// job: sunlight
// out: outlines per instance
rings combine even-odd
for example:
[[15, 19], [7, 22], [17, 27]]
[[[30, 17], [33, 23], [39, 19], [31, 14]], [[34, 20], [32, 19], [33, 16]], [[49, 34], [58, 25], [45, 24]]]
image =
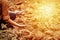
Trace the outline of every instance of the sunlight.
[[39, 9], [40, 9], [40, 11], [44, 17], [48, 17], [52, 16], [53, 12], [54, 12], [54, 8], [53, 4], [45, 4], [41, 5]]

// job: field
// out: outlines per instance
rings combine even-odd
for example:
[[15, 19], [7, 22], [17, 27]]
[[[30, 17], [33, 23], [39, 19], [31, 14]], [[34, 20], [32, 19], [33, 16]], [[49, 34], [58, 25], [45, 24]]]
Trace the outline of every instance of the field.
[[[4, 30], [1, 30], [0, 31], [0, 40], [60, 40], [60, 0], [9, 0], [9, 10], [14, 12], [15, 11], [24, 11], [20, 14], [17, 14], [16, 12], [16, 19], [12, 21], [14, 21], [21, 25], [22, 24], [27, 26], [23, 28], [22, 28], [15, 26], [9, 26], [9, 24], [2, 24], [4, 23], [1, 24], [2, 28], [3, 29], [4, 27]], [[8, 26], [7, 27], [7, 25], [8, 25]]]

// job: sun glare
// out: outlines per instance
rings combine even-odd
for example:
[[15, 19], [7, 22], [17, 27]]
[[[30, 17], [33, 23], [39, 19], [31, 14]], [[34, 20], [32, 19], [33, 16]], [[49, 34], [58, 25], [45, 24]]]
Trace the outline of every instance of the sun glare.
[[53, 4], [45, 4], [41, 5], [39, 9], [40, 9], [40, 11], [44, 17], [48, 17], [52, 16], [53, 12], [54, 12], [54, 8]]

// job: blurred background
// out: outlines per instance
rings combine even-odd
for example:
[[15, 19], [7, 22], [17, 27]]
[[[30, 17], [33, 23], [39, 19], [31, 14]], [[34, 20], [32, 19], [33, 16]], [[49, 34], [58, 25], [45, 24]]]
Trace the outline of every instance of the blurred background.
[[3, 23], [1, 24], [2, 28], [1, 30], [0, 28], [0, 40], [60, 40], [60, 0], [8, 0], [9, 4], [9, 11], [10, 11], [15, 13], [16, 17], [14, 16], [12, 17], [16, 19], [12, 20], [16, 22], [19, 24], [20, 24], [26, 25], [27, 26], [23, 28], [19, 28], [15, 26], [8, 24], [10, 23], [5, 24]]

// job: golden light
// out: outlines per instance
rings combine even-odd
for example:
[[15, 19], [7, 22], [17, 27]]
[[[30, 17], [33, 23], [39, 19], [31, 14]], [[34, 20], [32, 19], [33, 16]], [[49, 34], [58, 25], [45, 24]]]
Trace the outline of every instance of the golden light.
[[[29, 1], [29, 4], [27, 4], [27, 8], [25, 9], [27, 12], [27, 14], [26, 12], [24, 18], [27, 22], [28, 18], [30, 20], [26, 23], [28, 24], [29, 21], [29, 24], [34, 25], [38, 25], [35, 27], [38, 27], [40, 29], [46, 29], [44, 28], [49, 29], [47, 28], [52, 29], [58, 29], [58, 26], [60, 29], [59, 25], [60, 27], [60, 2], [57, 0], [34, 0], [32, 1], [33, 0]], [[26, 15], [28, 17], [25, 18]], [[25, 6], [24, 5], [24, 7], [25, 7]], [[34, 27], [34, 26], [33, 25], [33, 27]]]
[[[41, 38], [40, 36], [41, 36], [41, 33], [42, 33], [42, 35], [44, 34], [45, 35], [45, 34], [52, 37], [53, 38], [54, 37], [54, 38], [60, 35], [60, 2], [58, 0], [30, 0], [30, 3], [28, 5], [26, 9], [27, 12], [26, 13], [25, 16], [24, 16], [25, 22], [26, 24], [30, 25], [30, 27], [28, 29], [32, 29], [33, 28], [34, 30], [32, 30], [33, 32], [32, 33], [34, 33], [39, 38], [39, 37]], [[43, 35], [44, 39], [41, 40], [44, 40], [44, 39], [46, 40], [49, 40], [48, 37], [45, 36], [45, 37]], [[30, 27], [32, 27], [30, 28]], [[59, 31], [57, 32], [57, 31]], [[57, 35], [55, 36], [55, 35]], [[45, 38], [46, 37], [46, 39]], [[56, 40], [58, 40], [56, 39]], [[56, 32], [56, 33], [55, 33]], [[52, 35], [52, 36], [51, 35]], [[38, 39], [37, 40], [38, 40]], [[52, 39], [53, 40], [53, 39]], [[55, 40], [55, 39], [54, 39]]]
[[41, 12], [43, 16], [48, 17], [52, 16], [53, 12], [54, 12], [54, 8], [53, 4], [42, 4], [44, 5], [40, 6], [40, 12]]
[[[57, 28], [58, 24], [59, 22], [60, 24], [60, 16], [59, 18], [60, 14], [60, 2], [59, 4], [57, 0], [57, 3], [56, 0], [55, 1], [53, 0], [54, 1], [50, 0], [40, 1], [38, 0], [38, 3], [37, 1], [37, 0], [36, 1], [30, 3], [29, 6], [31, 7], [27, 8], [28, 11], [32, 13], [32, 17], [31, 20], [36, 19], [38, 19], [34, 21], [38, 23], [35, 25], [39, 26], [37, 27], [41, 29], [42, 28], [48, 28], [46, 29], [50, 28], [54, 28], [53, 29]], [[33, 24], [32, 23], [32, 25], [33, 25]], [[56, 26], [56, 24], [57, 24], [57, 25]]]

